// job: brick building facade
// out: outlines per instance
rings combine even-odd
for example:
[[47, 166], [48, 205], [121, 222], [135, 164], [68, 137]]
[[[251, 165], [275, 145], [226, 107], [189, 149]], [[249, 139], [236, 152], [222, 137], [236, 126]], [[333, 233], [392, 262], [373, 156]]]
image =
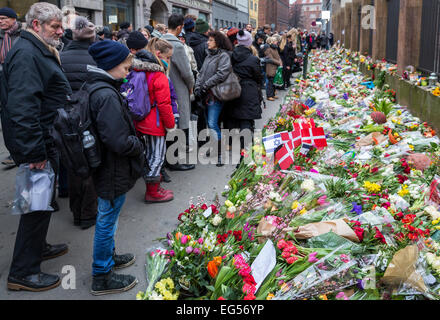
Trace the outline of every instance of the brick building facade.
[[264, 24], [272, 25], [274, 30], [281, 31], [289, 29], [289, 0], [259, 0], [258, 24], [261, 26], [266, 25]]
[[319, 32], [321, 26], [317, 25], [312, 27], [312, 22], [321, 17], [322, 7], [322, 0], [297, 0], [295, 3], [301, 7], [302, 17], [301, 21], [304, 28], [311, 32]]

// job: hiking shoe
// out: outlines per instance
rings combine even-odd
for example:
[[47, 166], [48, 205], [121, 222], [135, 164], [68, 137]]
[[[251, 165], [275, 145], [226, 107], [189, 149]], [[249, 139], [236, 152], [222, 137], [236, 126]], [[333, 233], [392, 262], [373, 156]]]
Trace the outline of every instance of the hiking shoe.
[[135, 261], [136, 260], [134, 255], [129, 253], [128, 254], [124, 254], [120, 255], [115, 254], [113, 255], [113, 259], [115, 263], [114, 268], [115, 270], [124, 268], [129, 266], [133, 264]]
[[135, 276], [129, 275], [117, 274], [112, 271], [108, 272], [110, 273], [99, 275], [93, 276], [93, 278], [91, 294], [96, 296], [101, 295], [124, 292], [129, 290], [133, 288], [138, 282]]

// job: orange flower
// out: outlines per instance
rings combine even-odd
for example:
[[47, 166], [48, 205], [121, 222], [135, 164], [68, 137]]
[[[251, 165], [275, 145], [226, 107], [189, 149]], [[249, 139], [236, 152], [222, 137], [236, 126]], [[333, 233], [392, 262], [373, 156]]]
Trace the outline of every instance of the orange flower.
[[215, 278], [217, 276], [218, 272], [218, 268], [214, 260], [208, 262], [207, 267], [208, 272], [211, 277], [211, 278]]
[[216, 258], [215, 256], [213, 260], [218, 268], [219, 265], [220, 267], [220, 265], [222, 261], [222, 257], [218, 256]]
[[388, 134], [389, 140], [391, 144], [397, 144], [398, 142], [394, 137], [392, 133], [392, 129], [389, 129]]
[[177, 232], [175, 236], [176, 236], [176, 240], [180, 240], [181, 236], [182, 238], [182, 233], [181, 232]]

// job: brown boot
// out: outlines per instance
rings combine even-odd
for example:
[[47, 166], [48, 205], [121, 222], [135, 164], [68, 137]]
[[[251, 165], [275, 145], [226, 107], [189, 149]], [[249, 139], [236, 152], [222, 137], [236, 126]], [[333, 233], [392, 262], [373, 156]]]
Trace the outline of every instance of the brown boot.
[[160, 184], [161, 183], [158, 182], [154, 183], [147, 183], [146, 186], [145, 202], [150, 203], [159, 203], [173, 201], [174, 197], [172, 193], [164, 192], [165, 190], [161, 188], [160, 189]]

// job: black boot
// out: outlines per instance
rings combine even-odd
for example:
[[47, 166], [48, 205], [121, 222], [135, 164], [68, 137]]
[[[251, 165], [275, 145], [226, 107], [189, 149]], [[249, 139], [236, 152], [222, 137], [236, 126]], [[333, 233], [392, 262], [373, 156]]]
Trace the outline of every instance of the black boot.
[[94, 219], [82, 219], [80, 222], [80, 228], [83, 230], [85, 230], [95, 225], [96, 223], [96, 218]]
[[93, 276], [93, 280], [91, 294], [94, 295], [102, 295], [107, 294], [124, 292], [129, 290], [133, 288], [137, 284], [138, 280], [134, 276], [128, 275], [117, 274], [112, 271], [108, 272], [110, 273], [99, 275]]
[[222, 142], [220, 139], [218, 142], [218, 161], [216, 165], [217, 167], [221, 167], [225, 165], [222, 162], [222, 152], [221, 148], [222, 146]]
[[42, 256], [42, 260], [46, 260], [55, 258], [63, 255], [67, 253], [68, 251], [68, 247], [66, 244], [62, 244], [54, 245], [46, 244]]
[[170, 177], [166, 171], [164, 166], [163, 165], [160, 172], [161, 176], [161, 182], [169, 183], [171, 182], [171, 178]]
[[178, 164], [174, 165], [168, 164], [167, 167], [169, 169], [172, 171], [186, 171], [195, 169], [195, 165], [194, 164], [190, 165], [184, 164]]
[[116, 270], [124, 268], [129, 266], [133, 264], [135, 261], [136, 260], [134, 255], [129, 253], [127, 254], [118, 255], [114, 253], [113, 257], [114, 263], [115, 261], [114, 269]]

